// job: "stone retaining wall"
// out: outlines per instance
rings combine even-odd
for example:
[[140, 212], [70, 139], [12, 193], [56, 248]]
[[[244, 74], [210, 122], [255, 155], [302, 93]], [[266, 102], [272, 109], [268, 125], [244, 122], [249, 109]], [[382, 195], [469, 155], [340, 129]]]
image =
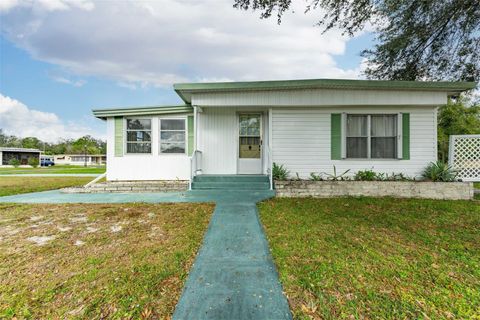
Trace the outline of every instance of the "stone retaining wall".
[[385, 197], [418, 198], [441, 199], [458, 200], [462, 199], [466, 200], [473, 199], [474, 193], [473, 183], [465, 182], [430, 182], [376, 181], [275, 181], [276, 196], [281, 197], [312, 197], [325, 198], [330, 197], [353, 196]]
[[188, 190], [189, 182], [184, 180], [164, 180], [160, 181], [112, 181], [94, 184], [86, 188], [82, 187], [65, 188], [65, 189], [60, 190], [65, 193], [121, 193], [144, 192], [175, 192]]

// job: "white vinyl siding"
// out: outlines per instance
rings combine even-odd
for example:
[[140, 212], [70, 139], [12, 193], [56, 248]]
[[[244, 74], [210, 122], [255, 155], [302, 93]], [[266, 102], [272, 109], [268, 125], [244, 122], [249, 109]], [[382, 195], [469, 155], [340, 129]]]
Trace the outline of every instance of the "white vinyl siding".
[[[317, 173], [322, 172], [333, 173], [333, 165], [336, 166], [337, 174], [350, 169], [349, 175], [359, 170], [372, 169], [378, 172], [393, 173], [402, 173], [412, 176], [417, 176], [429, 162], [436, 160], [436, 109], [432, 107], [364, 107], [324, 108], [272, 108], [272, 145], [273, 161], [286, 167], [293, 177], [297, 172], [302, 178], [308, 178], [311, 172]], [[330, 147], [331, 139], [330, 135], [331, 113], [344, 112], [348, 114], [392, 114], [400, 112], [410, 113], [410, 160], [386, 159], [352, 159], [330, 160]]]
[[375, 106], [394, 105], [398, 106], [413, 105], [419, 106], [424, 105], [429, 105], [433, 106], [445, 104], [447, 101], [447, 96], [446, 92], [407, 90], [349, 90], [327, 89], [310, 89], [306, 90], [283, 90], [234, 92], [196, 93], [192, 96], [192, 105], [203, 106], [243, 106], [247, 107], [262, 106], [282, 106], [286, 107], [297, 106]]

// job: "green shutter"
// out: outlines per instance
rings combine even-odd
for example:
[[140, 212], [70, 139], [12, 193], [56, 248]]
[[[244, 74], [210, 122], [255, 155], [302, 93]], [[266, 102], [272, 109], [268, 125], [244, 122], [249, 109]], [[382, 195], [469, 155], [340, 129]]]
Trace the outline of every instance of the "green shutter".
[[409, 160], [410, 158], [410, 114], [408, 113], [403, 113], [402, 116], [402, 136], [403, 134], [402, 141], [402, 154], [403, 152], [402, 159], [405, 160]]
[[194, 147], [194, 117], [193, 115], [187, 117], [188, 133], [188, 154], [189, 156], [192, 155]]
[[341, 133], [341, 123], [342, 115], [340, 114], [331, 114], [331, 159], [334, 160], [340, 160], [341, 158], [341, 144], [342, 140]]
[[114, 123], [115, 127], [114, 130], [114, 134], [115, 144], [114, 153], [116, 157], [120, 157], [123, 156], [123, 131], [124, 133], [123, 126], [123, 117], [115, 117], [114, 119]]

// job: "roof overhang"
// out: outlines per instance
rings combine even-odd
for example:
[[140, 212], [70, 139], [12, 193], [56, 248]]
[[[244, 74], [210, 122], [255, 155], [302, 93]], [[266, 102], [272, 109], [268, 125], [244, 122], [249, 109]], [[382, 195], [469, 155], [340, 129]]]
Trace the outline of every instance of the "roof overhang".
[[458, 82], [436, 81], [397, 81], [375, 80], [357, 80], [335, 79], [309, 79], [307, 80], [265, 81], [241, 82], [190, 83], [182, 83], [174, 84], [174, 89], [185, 103], [191, 103], [192, 94], [199, 93], [231, 92], [246, 91], [294, 90], [315, 89], [334, 89], [357, 90], [402, 90], [439, 91], [446, 92], [448, 96], [457, 95], [464, 91], [473, 89], [477, 86], [477, 82]]
[[142, 107], [120, 108], [98, 109], [92, 110], [94, 116], [100, 119], [104, 120], [109, 117], [124, 116], [134, 116], [151, 115], [174, 114], [178, 114], [189, 113], [193, 112], [193, 107], [188, 104], [183, 105], [171, 106], [146, 106]]

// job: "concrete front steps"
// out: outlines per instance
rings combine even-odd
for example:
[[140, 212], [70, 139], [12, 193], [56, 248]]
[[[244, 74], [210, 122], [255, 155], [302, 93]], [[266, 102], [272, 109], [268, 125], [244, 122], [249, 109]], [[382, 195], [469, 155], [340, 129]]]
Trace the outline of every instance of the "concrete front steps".
[[199, 175], [194, 177], [192, 184], [192, 190], [229, 190], [227, 191], [236, 190], [256, 190], [270, 190], [270, 184], [268, 176], [264, 175]]

